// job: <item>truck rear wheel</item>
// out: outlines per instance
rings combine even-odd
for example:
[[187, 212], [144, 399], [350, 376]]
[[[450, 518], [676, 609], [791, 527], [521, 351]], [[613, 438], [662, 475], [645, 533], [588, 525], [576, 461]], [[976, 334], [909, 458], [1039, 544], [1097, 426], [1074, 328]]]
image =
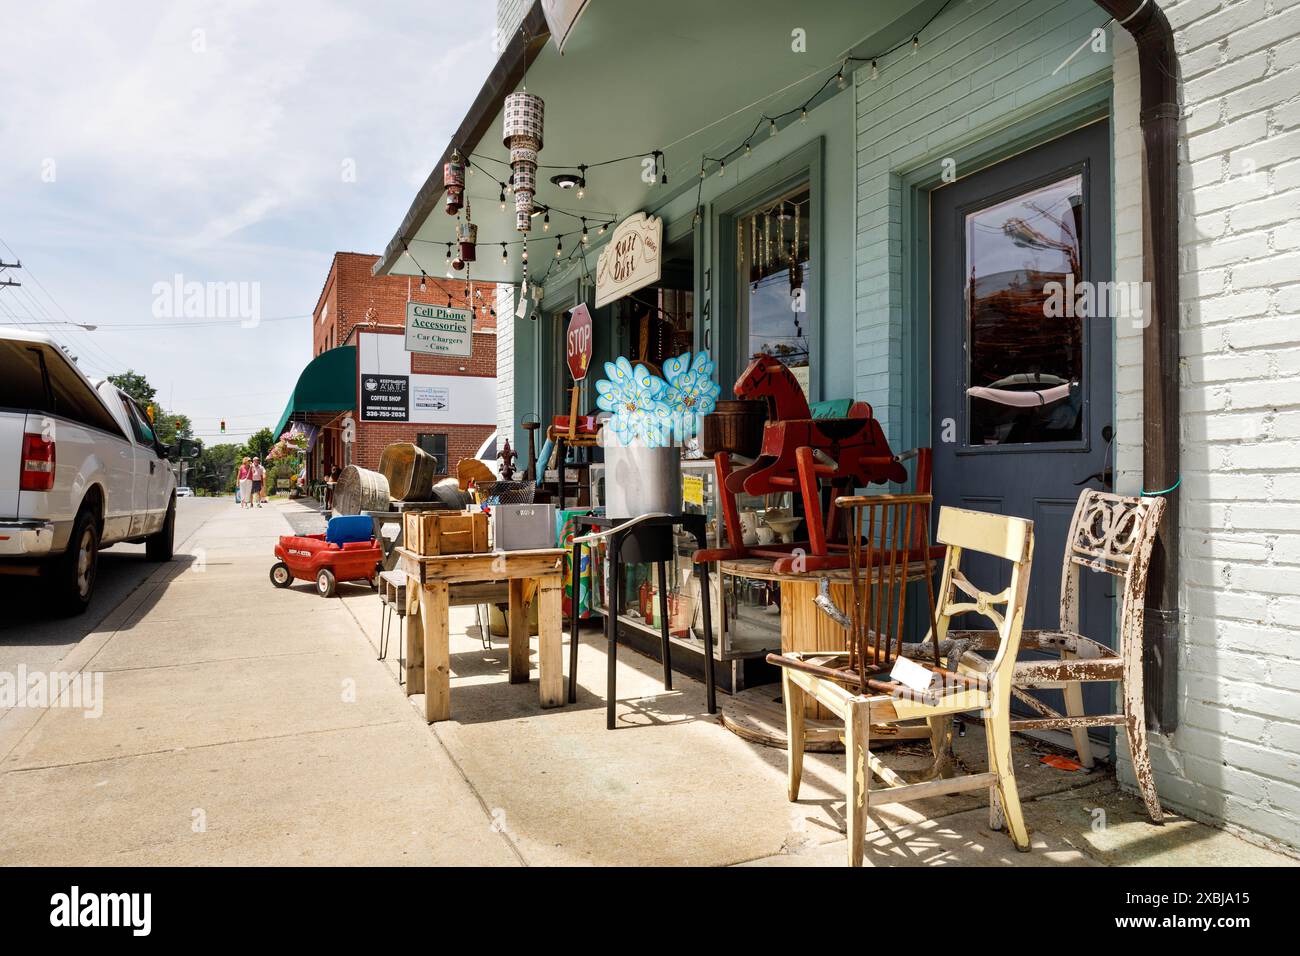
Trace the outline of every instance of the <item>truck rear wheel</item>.
[[92, 598], [96, 579], [99, 544], [99, 529], [93, 512], [86, 507], [76, 517], [66, 550], [49, 568], [49, 591], [55, 613], [64, 616], [76, 616], [85, 612]]
[[171, 560], [174, 553], [176, 498], [172, 496], [162, 528], [146, 539], [146, 555], [151, 560], [163, 562]]

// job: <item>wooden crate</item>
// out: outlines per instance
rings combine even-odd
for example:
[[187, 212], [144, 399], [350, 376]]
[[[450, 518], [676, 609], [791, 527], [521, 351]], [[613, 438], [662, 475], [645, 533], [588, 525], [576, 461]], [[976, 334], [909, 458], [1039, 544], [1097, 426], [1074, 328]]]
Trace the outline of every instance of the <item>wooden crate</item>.
[[404, 547], [419, 555], [444, 555], [488, 552], [489, 548], [488, 541], [488, 516], [482, 512], [462, 512], [437, 511], [433, 512], [408, 512], [404, 514]]

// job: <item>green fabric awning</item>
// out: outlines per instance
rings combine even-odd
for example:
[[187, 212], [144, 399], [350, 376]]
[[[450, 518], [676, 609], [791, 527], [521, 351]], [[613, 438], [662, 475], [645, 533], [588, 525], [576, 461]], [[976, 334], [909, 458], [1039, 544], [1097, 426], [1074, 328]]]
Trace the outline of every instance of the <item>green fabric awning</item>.
[[355, 410], [357, 390], [357, 367], [356, 346], [346, 345], [327, 350], [316, 357], [303, 369], [274, 432], [275, 439], [281, 438], [291, 420], [309, 413], [333, 413]]

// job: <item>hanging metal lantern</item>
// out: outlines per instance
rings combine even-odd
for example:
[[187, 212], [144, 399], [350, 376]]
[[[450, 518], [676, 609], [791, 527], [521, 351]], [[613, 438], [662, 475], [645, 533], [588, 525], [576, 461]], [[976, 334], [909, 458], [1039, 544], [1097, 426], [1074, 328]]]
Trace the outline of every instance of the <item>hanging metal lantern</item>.
[[504, 106], [503, 144], [509, 149], [515, 202], [517, 231], [530, 232], [536, 185], [536, 174], [538, 155], [543, 145], [544, 103], [540, 97], [525, 91], [520, 91], [507, 95]]
[[454, 152], [451, 160], [444, 165], [445, 209], [448, 215], [456, 215], [463, 206], [465, 178], [465, 167], [458, 152]]
[[476, 247], [477, 225], [467, 220], [458, 224], [456, 232], [459, 246], [459, 259], [467, 262], [476, 261]]

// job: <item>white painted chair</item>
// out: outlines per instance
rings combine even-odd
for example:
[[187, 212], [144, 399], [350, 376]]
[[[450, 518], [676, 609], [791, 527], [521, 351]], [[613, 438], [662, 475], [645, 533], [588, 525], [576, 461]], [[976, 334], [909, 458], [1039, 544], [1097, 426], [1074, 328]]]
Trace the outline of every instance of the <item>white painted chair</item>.
[[[1143, 617], [1148, 566], [1156, 534], [1166, 503], [1162, 497], [1129, 497], [1086, 489], [1078, 500], [1067, 539], [1061, 582], [1059, 629], [1024, 631], [1020, 649], [1060, 653], [1061, 661], [1016, 661], [1013, 672], [1012, 694], [1040, 716], [1011, 720], [1012, 731], [1070, 729], [1081, 764], [1090, 768], [1094, 762], [1087, 728], [1101, 726], [1125, 726], [1138, 786], [1151, 819], [1159, 824], [1163, 817], [1147, 751], [1143, 675]], [[1078, 632], [1081, 570], [1110, 574], [1120, 582], [1119, 652]], [[1118, 682], [1122, 712], [1099, 715], [1085, 715], [1081, 682]], [[973, 650], [995, 648], [999, 638], [989, 631], [952, 631], [952, 638], [972, 641]], [[1027, 691], [1052, 688], [1063, 691], [1066, 713], [1060, 713]], [[989, 661], [972, 652], [961, 659], [965, 672], [983, 672]]]
[[[1033, 551], [1033, 522], [1023, 519], [945, 507], [940, 510], [937, 539], [946, 549], [935, 619], [925, 645], [945, 645], [951, 618], [971, 612], [991, 620], [997, 631], [997, 653], [984, 673], [973, 676], [949, 673], [935, 664], [915, 661], [940, 678], [926, 690], [916, 692], [888, 678], [888, 654], [882, 655], [871, 612], [855, 600], [851, 648], [840, 654], [813, 652], [768, 656], [768, 660], [782, 666], [788, 737], [788, 797], [797, 801], [802, 774], [806, 694], [843, 720], [846, 755], [846, 813], [849, 866], [862, 866], [869, 804], [899, 803], [975, 789], [989, 788], [991, 827], [1005, 827], [1018, 850], [1029, 850], [1029, 836], [1022, 817], [1011, 754], [1010, 713], [1012, 669], [1018, 650]], [[989, 765], [986, 772], [909, 783], [870, 752], [870, 726], [926, 718], [936, 747], [943, 743], [953, 714], [978, 711], [985, 721]], [[1010, 586], [992, 594], [973, 585], [960, 570], [963, 554], [969, 550], [1011, 562]], [[873, 561], [854, 561], [858, 589], [862, 594], [872, 594]], [[841, 500], [842, 507], [881, 507], [867, 497]], [[869, 783], [873, 773], [888, 786], [874, 792]], [[858, 534], [858, 549], [866, 547]], [[862, 528], [860, 515], [853, 527]]]

